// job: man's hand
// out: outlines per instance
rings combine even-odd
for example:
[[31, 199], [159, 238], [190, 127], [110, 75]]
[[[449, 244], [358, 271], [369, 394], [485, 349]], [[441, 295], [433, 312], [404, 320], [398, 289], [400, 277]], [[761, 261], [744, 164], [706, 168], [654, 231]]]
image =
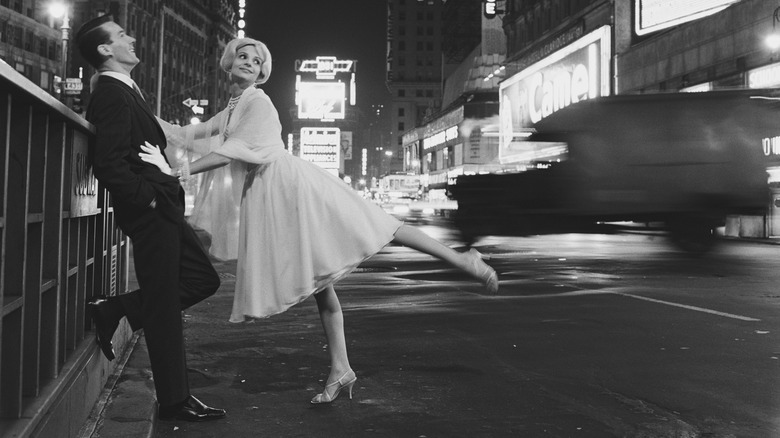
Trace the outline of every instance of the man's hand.
[[158, 146], [153, 145], [146, 141], [145, 144], [140, 146], [143, 152], [139, 153], [139, 157], [145, 162], [150, 163], [158, 167], [161, 171], [167, 175], [172, 175], [172, 171], [162, 154]]

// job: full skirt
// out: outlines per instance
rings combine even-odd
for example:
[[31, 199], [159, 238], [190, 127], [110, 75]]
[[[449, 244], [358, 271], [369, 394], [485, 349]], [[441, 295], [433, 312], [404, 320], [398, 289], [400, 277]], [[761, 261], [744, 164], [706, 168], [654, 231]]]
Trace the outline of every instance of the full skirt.
[[319, 167], [300, 158], [286, 155], [268, 164], [250, 166], [245, 178], [241, 203], [236, 289], [230, 322], [241, 322], [249, 318], [263, 318], [282, 312], [351, 272], [362, 262], [378, 252], [391, 241], [402, 223], [382, 210], [379, 206], [363, 198], [338, 178]]

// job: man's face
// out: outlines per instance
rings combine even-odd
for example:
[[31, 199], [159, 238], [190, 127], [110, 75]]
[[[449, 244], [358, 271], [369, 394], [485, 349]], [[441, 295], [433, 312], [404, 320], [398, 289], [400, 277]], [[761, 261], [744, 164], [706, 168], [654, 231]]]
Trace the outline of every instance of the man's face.
[[113, 60], [125, 69], [129, 73], [135, 65], [141, 61], [136, 56], [134, 47], [135, 39], [126, 33], [122, 27], [112, 21], [103, 25], [104, 29], [110, 34], [110, 43], [103, 44], [110, 54]]

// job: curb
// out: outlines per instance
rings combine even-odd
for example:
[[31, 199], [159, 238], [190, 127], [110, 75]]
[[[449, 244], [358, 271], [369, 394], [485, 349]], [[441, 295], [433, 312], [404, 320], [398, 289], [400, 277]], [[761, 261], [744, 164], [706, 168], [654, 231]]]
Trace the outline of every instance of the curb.
[[155, 434], [155, 426], [157, 419], [157, 406], [145, 339], [142, 334], [136, 334], [134, 344], [128, 347], [129, 354], [125, 364], [117, 369], [117, 377], [113, 386], [106, 386], [110, 392], [103, 408], [98, 414], [97, 424], [90, 438], [152, 438]]

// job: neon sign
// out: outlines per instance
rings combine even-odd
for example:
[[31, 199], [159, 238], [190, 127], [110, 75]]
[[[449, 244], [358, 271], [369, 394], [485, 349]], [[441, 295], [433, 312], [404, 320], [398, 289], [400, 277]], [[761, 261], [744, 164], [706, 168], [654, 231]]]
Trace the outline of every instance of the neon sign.
[[337, 73], [341, 73], [354, 72], [354, 61], [350, 60], [339, 60], [335, 57], [331, 56], [317, 56], [315, 60], [296, 60], [295, 70], [298, 72], [314, 72], [317, 79], [334, 79]]
[[535, 123], [555, 112], [572, 104], [589, 98], [596, 97], [598, 92], [591, 82], [591, 78], [596, 78], [589, 72], [595, 72], [595, 46], [591, 45], [588, 49], [588, 61], [589, 67], [581, 63], [575, 64], [567, 68], [554, 69], [550, 75], [544, 75], [540, 72], [533, 74], [529, 80], [529, 87], [531, 91], [528, 95], [528, 105], [531, 122]]
[[346, 85], [342, 82], [299, 82], [296, 103], [298, 107], [298, 118], [303, 119], [333, 120], [338, 119], [344, 119], [345, 115], [345, 99]]

